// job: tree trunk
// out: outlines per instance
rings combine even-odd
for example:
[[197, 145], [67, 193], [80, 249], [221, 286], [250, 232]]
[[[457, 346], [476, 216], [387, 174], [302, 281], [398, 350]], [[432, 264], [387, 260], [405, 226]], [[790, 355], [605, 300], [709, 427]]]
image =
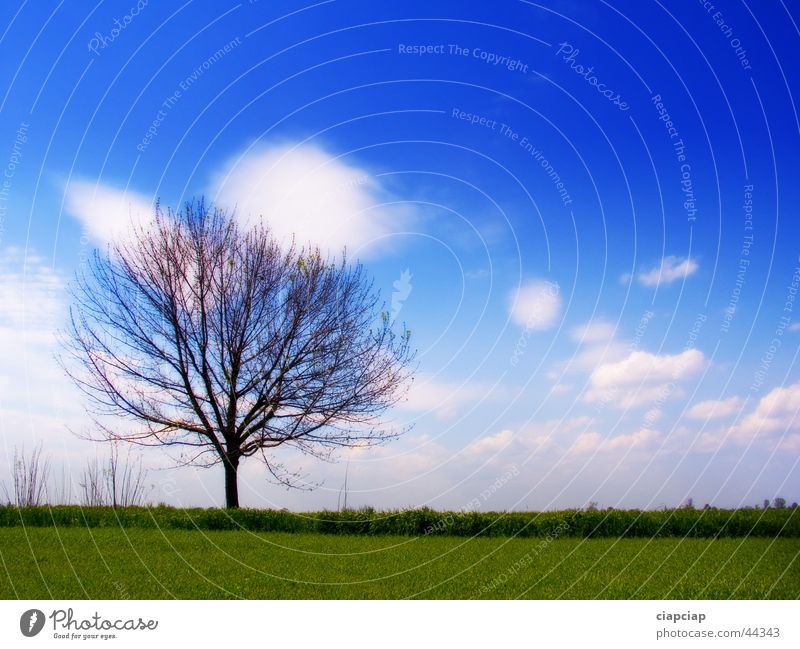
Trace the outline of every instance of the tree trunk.
[[225, 470], [225, 482], [226, 508], [239, 508], [238, 481], [238, 461], [232, 461], [227, 459], [222, 462]]

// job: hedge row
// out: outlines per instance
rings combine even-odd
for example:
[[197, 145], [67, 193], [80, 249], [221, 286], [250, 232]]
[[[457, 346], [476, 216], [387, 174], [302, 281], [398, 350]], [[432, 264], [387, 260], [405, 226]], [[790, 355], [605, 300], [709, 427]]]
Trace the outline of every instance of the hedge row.
[[284, 510], [262, 510], [184, 509], [165, 507], [133, 507], [127, 508], [60, 506], [26, 507], [0, 506], [0, 527], [27, 526], [155, 528], [176, 529], [269, 531], [335, 534], [420, 536], [425, 535], [523, 537], [682, 537], [800, 537], [800, 509], [679, 509], [654, 511], [630, 510], [567, 510], [552, 512], [441, 512], [426, 508], [389, 511], [378, 511], [368, 508], [335, 512], [294, 513]]

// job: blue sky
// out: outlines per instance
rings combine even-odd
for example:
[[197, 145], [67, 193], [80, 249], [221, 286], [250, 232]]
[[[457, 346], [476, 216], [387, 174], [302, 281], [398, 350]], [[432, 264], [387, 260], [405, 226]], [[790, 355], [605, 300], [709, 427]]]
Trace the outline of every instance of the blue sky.
[[[244, 468], [243, 504], [308, 509], [335, 507], [347, 468], [350, 504], [496, 509], [601, 505], [655, 507], [693, 500], [721, 505], [754, 504], [776, 496], [799, 500], [800, 306], [794, 300], [800, 281], [797, 78], [798, 12], [781, 2], [761, 6], [754, 3], [556, 2], [453, 3], [449, 2], [190, 2], [176, 6], [132, 1], [79, 6], [50, 2], [5, 3], [0, 10], [0, 160], [5, 170], [0, 192], [0, 404], [3, 458], [42, 442], [55, 464], [76, 480], [87, 458], [104, 451], [70, 433], [86, 426], [81, 401], [52, 359], [70, 300], [66, 288], [91, 249], [124, 234], [130, 219], [147, 220], [155, 198], [170, 206], [203, 194], [245, 220], [264, 213], [279, 237], [293, 234], [336, 251], [345, 246], [366, 265], [398, 318], [412, 328], [421, 366], [408, 400], [391, 415], [415, 427], [399, 441], [375, 450], [342, 453], [340, 463], [324, 464], [288, 453], [277, 457], [322, 485], [314, 491], [288, 492], [268, 483], [258, 463]], [[155, 501], [202, 505], [222, 502], [221, 470], [172, 469], [169, 456], [150, 450], [144, 456]], [[0, 479], [8, 480], [7, 461], [0, 463]]]

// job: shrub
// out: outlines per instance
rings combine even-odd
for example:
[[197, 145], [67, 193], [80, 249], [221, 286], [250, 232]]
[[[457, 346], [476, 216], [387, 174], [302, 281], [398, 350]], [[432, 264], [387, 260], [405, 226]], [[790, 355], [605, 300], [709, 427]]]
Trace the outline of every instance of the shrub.
[[800, 508], [743, 509], [729, 510], [712, 508], [651, 511], [637, 510], [566, 510], [551, 512], [469, 512], [438, 511], [428, 508], [382, 511], [367, 508], [299, 514], [283, 510], [266, 510], [182, 509], [163, 506], [154, 507], [0, 506], [0, 527], [29, 526], [153, 528], [218, 531], [243, 530], [258, 532], [286, 532], [352, 535], [452, 536], [588, 538], [655, 537], [691, 537], [704, 538], [727, 537], [800, 537]]

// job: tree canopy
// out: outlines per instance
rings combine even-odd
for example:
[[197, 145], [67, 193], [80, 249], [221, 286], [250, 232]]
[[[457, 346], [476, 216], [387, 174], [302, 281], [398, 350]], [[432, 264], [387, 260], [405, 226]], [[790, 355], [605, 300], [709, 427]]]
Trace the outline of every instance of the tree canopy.
[[[291, 486], [291, 476], [274, 457], [274, 450], [283, 444], [320, 457], [337, 448], [380, 443], [403, 432], [386, 426], [382, 415], [402, 397], [410, 379], [413, 355], [408, 330], [396, 333], [362, 264], [349, 262], [345, 253], [333, 259], [316, 248], [278, 242], [264, 223], [245, 227], [225, 211], [209, 207], [201, 200], [188, 203], [178, 212], [156, 206], [153, 221], [133, 227], [130, 235], [95, 253], [74, 283], [66, 370], [89, 399], [89, 410], [104, 439], [119, 439], [140, 444], [186, 447], [185, 462], [207, 466], [224, 464], [227, 507], [239, 506], [237, 470], [244, 459], [258, 454], [273, 477]], [[109, 414], [127, 418], [126, 426], [109, 423]]]

